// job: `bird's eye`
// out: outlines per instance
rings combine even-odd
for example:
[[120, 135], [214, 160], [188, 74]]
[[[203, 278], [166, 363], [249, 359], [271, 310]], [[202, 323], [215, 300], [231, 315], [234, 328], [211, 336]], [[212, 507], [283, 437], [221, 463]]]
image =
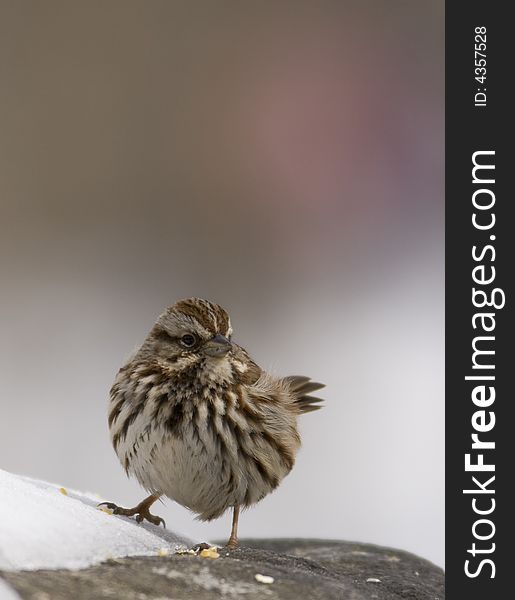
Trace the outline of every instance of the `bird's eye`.
[[191, 348], [195, 346], [197, 341], [196, 337], [192, 334], [186, 334], [181, 337], [180, 342], [181, 340], [181, 345], [186, 348]]

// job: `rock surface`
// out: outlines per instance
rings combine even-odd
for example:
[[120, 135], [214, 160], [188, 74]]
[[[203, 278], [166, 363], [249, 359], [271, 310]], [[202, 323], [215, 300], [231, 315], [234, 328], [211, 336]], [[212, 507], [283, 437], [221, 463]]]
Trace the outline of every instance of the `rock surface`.
[[[323, 540], [280, 539], [275, 540], [246, 539], [241, 541], [241, 548], [231, 551], [222, 548], [218, 559], [202, 558], [198, 556], [176, 555], [117, 559], [79, 571], [53, 570], [2, 572], [0, 576], [25, 600], [94, 600], [106, 598], [113, 600], [212, 600], [216, 599], [275, 600], [322, 600], [330, 599], [353, 600], [444, 600], [444, 578], [442, 570], [429, 562], [406, 552], [365, 544]], [[263, 583], [255, 578], [257, 574], [274, 578], [272, 583]]]

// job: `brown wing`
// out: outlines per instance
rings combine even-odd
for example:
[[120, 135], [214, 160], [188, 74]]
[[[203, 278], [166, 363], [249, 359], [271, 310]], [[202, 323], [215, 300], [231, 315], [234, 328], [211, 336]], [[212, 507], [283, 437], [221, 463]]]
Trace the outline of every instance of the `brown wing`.
[[325, 387], [325, 385], [321, 383], [313, 381], [308, 377], [302, 376], [291, 376], [283, 378], [288, 384], [296, 399], [295, 401], [299, 408], [301, 413], [306, 413], [318, 410], [322, 407], [318, 404], [324, 400], [323, 399], [309, 395], [313, 392], [321, 389]]
[[235, 359], [246, 365], [247, 368], [245, 372], [239, 375], [239, 383], [246, 385], [253, 385], [258, 380], [262, 373], [262, 369], [252, 360], [244, 348], [234, 343], [232, 352]]

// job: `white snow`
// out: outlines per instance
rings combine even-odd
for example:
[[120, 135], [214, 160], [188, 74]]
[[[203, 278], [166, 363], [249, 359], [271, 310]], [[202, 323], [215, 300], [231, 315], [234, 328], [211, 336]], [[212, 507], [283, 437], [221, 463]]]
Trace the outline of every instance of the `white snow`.
[[70, 569], [84, 568], [112, 558], [173, 553], [177, 547], [191, 547], [192, 541], [183, 536], [148, 523], [138, 524], [132, 519], [107, 514], [96, 507], [103, 499], [48, 483], [23, 477], [0, 470], [0, 568], [7, 571], [63, 568]]
[[20, 596], [2, 579], [0, 577], [0, 600], [20, 600]]

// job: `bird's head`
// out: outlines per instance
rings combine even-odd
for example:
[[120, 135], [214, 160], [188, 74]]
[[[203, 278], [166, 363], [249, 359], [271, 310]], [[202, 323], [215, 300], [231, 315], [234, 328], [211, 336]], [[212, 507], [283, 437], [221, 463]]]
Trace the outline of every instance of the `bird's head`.
[[144, 345], [145, 350], [177, 362], [192, 363], [202, 359], [209, 361], [219, 361], [228, 355], [232, 347], [231, 339], [232, 329], [229, 317], [226, 311], [217, 304], [198, 298], [189, 298], [175, 303], [159, 316]]

